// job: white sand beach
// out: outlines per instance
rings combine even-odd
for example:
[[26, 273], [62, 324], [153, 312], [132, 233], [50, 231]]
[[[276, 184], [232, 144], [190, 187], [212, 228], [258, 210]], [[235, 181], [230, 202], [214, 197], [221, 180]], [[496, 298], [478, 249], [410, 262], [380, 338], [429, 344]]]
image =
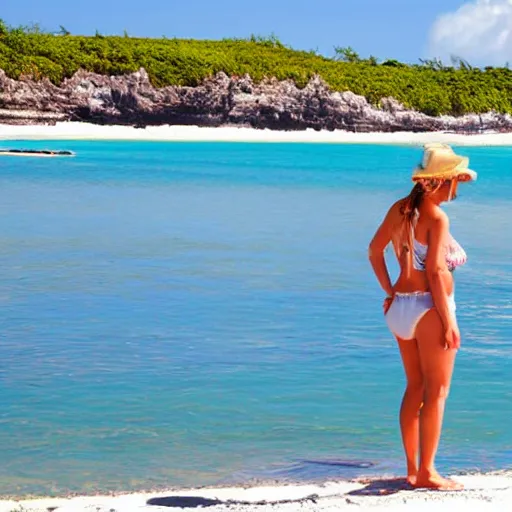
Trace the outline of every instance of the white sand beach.
[[307, 512], [333, 512], [341, 510], [378, 511], [431, 511], [434, 506], [437, 512], [451, 512], [473, 510], [480, 512], [512, 510], [512, 473], [496, 473], [485, 475], [470, 475], [453, 477], [465, 485], [465, 490], [453, 492], [409, 490], [399, 481], [391, 480], [351, 481], [326, 482], [322, 484], [296, 484], [267, 486], [187, 489], [108, 496], [36, 499], [30, 500], [0, 500], [0, 512], [103, 512], [156, 511], [207, 509], [213, 512], [229, 511], [240, 512], [289, 512], [300, 510]]
[[169, 125], [138, 128], [127, 126], [112, 126], [73, 122], [58, 122], [54, 125], [12, 125], [0, 124], [0, 140], [8, 141], [21, 140], [126, 140], [169, 141], [269, 142], [335, 143], [421, 145], [427, 142], [442, 142], [455, 145], [480, 146], [512, 146], [512, 133], [489, 133], [474, 135], [466, 135], [443, 132], [434, 132], [418, 133], [406, 132], [384, 133], [380, 132], [366, 133], [357, 133], [341, 131], [317, 131], [310, 129], [302, 131], [285, 131], [259, 130], [251, 128], [229, 126], [214, 128], [206, 127]]

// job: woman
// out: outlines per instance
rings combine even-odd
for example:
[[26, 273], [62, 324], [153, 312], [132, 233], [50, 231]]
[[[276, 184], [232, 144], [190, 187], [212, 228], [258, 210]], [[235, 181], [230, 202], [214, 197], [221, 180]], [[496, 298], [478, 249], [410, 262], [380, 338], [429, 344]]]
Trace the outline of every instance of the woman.
[[[465, 263], [466, 254], [449, 233], [449, 221], [439, 204], [455, 199], [459, 182], [475, 180], [478, 175], [467, 167], [468, 159], [455, 154], [449, 146], [441, 144], [427, 144], [424, 149], [423, 163], [413, 172], [414, 187], [408, 196], [399, 200], [391, 207], [369, 246], [369, 258], [377, 279], [387, 295], [383, 305], [386, 322], [398, 342], [405, 371], [407, 384], [400, 411], [400, 424], [407, 465], [407, 481], [415, 487], [455, 490], [463, 488], [460, 484], [439, 475], [435, 469], [434, 462], [439, 442], [445, 405], [450, 385], [457, 350], [460, 346], [460, 336], [455, 313], [453, 273], [456, 267]], [[395, 285], [391, 283], [383, 252], [391, 241], [400, 266], [400, 273]]]

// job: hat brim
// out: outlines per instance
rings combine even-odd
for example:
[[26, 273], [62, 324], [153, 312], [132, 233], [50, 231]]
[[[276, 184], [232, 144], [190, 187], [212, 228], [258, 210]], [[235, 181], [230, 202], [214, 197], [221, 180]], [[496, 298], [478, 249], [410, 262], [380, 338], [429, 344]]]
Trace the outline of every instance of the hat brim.
[[449, 171], [439, 172], [430, 172], [420, 166], [415, 169], [411, 180], [416, 181], [423, 179], [431, 179], [448, 180], [455, 179], [460, 182], [477, 181], [477, 172], [465, 166], [468, 161], [464, 158], [458, 166]]
[[466, 169], [458, 171], [458, 175], [457, 173], [456, 178], [459, 182], [463, 182], [476, 181], [477, 179], [477, 172], [468, 168], [466, 168]]

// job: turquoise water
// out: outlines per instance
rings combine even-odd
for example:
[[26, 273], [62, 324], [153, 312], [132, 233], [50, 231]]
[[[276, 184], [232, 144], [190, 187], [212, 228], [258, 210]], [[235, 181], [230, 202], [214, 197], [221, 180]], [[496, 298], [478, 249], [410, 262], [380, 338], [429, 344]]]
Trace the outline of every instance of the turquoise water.
[[[0, 343], [0, 495], [51, 494], [236, 483], [252, 480], [344, 478], [362, 474], [402, 474], [403, 464], [397, 417], [404, 381], [397, 348], [381, 317], [381, 293], [367, 261], [367, 244], [390, 203], [410, 189], [409, 172], [422, 156], [418, 148], [394, 146], [212, 143], [17, 142], [7, 146], [70, 149], [78, 154], [73, 159], [0, 158]], [[439, 457], [439, 468], [452, 471], [484, 471], [512, 466], [512, 349], [512, 239], [508, 234], [512, 200], [512, 148], [460, 148], [480, 174], [479, 183], [460, 187], [460, 199], [447, 206], [455, 236], [468, 252], [469, 264], [456, 272], [456, 292], [463, 347], [459, 353]]]

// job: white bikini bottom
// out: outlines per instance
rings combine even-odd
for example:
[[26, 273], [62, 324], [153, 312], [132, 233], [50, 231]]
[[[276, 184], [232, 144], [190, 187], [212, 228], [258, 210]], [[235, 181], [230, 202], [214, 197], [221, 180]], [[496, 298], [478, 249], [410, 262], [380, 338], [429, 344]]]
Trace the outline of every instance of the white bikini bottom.
[[[389, 328], [394, 335], [404, 340], [414, 339], [416, 328], [420, 320], [428, 311], [434, 307], [433, 299], [430, 292], [413, 292], [411, 293], [395, 293], [392, 303], [385, 316], [386, 322]], [[456, 306], [453, 294], [448, 297], [448, 306], [451, 313], [455, 316]]]

